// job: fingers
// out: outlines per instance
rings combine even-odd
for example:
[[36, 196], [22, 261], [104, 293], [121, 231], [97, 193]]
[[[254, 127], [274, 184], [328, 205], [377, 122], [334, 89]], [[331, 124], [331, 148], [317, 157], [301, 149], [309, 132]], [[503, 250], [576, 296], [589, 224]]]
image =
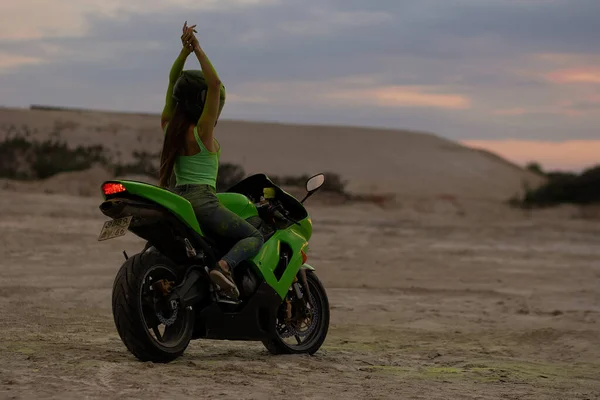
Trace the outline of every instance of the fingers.
[[188, 27], [187, 25], [187, 21], [185, 21], [182, 29], [183, 29], [184, 33], [187, 29], [192, 29], [196, 27], [198, 25], [196, 24], [195, 24], [191, 26]]
[[195, 41], [198, 41], [195, 37], [194, 33], [198, 33], [197, 32], [195, 28], [197, 25], [195, 24], [191, 26], [187, 26], [187, 21], [185, 21], [182, 30], [181, 40], [184, 47], [188, 47], [191, 49], [193, 46]]
[[182, 31], [184, 33], [189, 30], [189, 31], [193, 31], [193, 32], [197, 33], [197, 31], [198, 30], [194, 29], [197, 25], [195, 24], [189, 27], [187, 26], [187, 22], [186, 20], [183, 26]]
[[187, 21], [185, 21], [182, 32], [184, 33], [188, 30], [192, 30], [197, 33], [197, 32], [194, 28], [198, 25], [196, 24], [188, 27], [187, 25]]
[[181, 38], [182, 44], [185, 47], [192, 49], [195, 41], [196, 41], [196, 39], [192, 31], [188, 30]]
[[181, 36], [182, 40], [184, 37], [189, 38], [194, 35], [195, 30], [187, 29], [189, 30], [184, 31], [183, 35]]

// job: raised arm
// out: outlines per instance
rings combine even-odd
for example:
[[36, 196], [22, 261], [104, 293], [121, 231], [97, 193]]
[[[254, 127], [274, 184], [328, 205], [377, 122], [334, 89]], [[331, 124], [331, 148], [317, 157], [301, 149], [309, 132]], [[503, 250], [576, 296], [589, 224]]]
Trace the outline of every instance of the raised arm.
[[192, 53], [192, 47], [189, 43], [190, 39], [193, 35], [195, 25], [188, 27], [186, 22], [183, 28], [183, 33], [181, 37], [183, 46], [178, 56], [172, 66], [169, 75], [169, 81], [165, 100], [165, 104], [161, 116], [161, 127], [164, 131], [166, 125], [171, 119], [173, 115], [175, 107], [175, 102], [173, 99], [173, 90], [175, 83], [183, 70], [187, 57]]
[[207, 92], [203, 110], [198, 122], [198, 131], [201, 137], [212, 146], [213, 130], [216, 122], [219, 116], [220, 100], [220, 92], [222, 84], [218, 75], [212, 64], [200, 46], [197, 40], [193, 40], [193, 50], [200, 64], [206, 80], [207, 86]]

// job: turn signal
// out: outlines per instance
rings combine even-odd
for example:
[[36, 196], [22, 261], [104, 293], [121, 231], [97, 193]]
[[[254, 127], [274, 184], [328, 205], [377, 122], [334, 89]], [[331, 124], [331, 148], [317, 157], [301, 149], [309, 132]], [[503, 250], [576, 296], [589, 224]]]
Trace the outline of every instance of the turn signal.
[[307, 254], [302, 250], [301, 249], [302, 259], [302, 263], [305, 264], [308, 258]]

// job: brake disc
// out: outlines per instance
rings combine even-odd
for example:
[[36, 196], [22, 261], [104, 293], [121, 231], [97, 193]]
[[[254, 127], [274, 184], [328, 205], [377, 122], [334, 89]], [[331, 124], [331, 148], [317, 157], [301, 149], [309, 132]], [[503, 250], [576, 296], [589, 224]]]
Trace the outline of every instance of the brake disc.
[[[281, 338], [288, 338], [293, 336], [297, 336], [303, 338], [307, 336], [313, 332], [316, 327], [318, 321], [319, 315], [319, 308], [314, 306], [315, 303], [314, 298], [311, 293], [309, 305], [311, 306], [310, 313], [307, 317], [311, 318], [310, 322], [306, 328], [300, 331], [297, 327], [295, 321], [288, 323], [280, 323], [279, 325], [281, 328], [277, 330]], [[307, 320], [305, 318], [298, 322], [301, 323]]]

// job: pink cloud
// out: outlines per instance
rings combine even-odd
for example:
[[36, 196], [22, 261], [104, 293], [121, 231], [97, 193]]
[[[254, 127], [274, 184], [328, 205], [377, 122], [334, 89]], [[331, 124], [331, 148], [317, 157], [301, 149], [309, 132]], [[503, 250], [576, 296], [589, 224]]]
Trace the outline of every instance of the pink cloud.
[[42, 59], [35, 57], [23, 56], [19, 55], [15, 55], [7, 53], [0, 53], [0, 71], [12, 69], [23, 65], [34, 64], [42, 63]]
[[586, 67], [584, 68], [577, 68], [565, 69], [551, 72], [545, 75], [546, 79], [554, 83], [562, 84], [575, 83], [585, 83], [600, 84], [600, 68], [596, 67]]
[[589, 53], [535, 53], [531, 55], [531, 59], [538, 62], [542, 62], [537, 66], [540, 68], [548, 67], [565, 69], [576, 68], [573, 66], [583, 66], [596, 65], [600, 63], [600, 55]]
[[196, 13], [206, 10], [229, 10], [233, 8], [243, 8], [266, 4], [277, 4], [282, 0], [172, 0], [168, 1], [160, 0], [44, 0], [28, 0], [24, 1], [10, 0], [1, 0], [0, 5], [0, 14], [1, 18], [0, 31], [0, 39], [9, 41], [30, 40], [52, 37], [79, 37], [89, 33], [88, 15], [100, 16], [112, 18], [128, 18], [128, 14], [137, 14], [158, 13], [170, 10], [184, 10]]
[[575, 117], [600, 114], [600, 95], [594, 94], [587, 94], [589, 95], [572, 96], [572, 99], [558, 102], [553, 105], [529, 108], [512, 108], [491, 110], [493, 115], [508, 116], [520, 116], [530, 114], [547, 114], [560, 115], [568, 117]]
[[382, 87], [359, 89], [339, 90], [326, 94], [326, 97], [340, 101], [350, 102], [355, 103], [361, 100], [370, 104], [374, 104], [383, 107], [424, 107], [454, 109], [466, 109], [470, 107], [471, 102], [469, 98], [458, 94], [454, 94], [434, 93], [436, 88], [429, 88], [406, 86], [382, 86]]
[[[452, 109], [466, 109], [470, 107], [472, 101], [467, 97], [459, 94], [449, 93], [443, 93], [445, 88], [433, 86], [385, 86], [378, 83], [378, 77], [369, 75], [340, 77], [329, 81], [258, 81], [246, 83], [238, 93], [239, 97], [234, 100], [241, 102], [253, 98], [261, 103], [282, 104], [321, 104], [329, 106], [362, 107], [382, 107], [389, 108], [414, 107]], [[290, 93], [312, 93], [309, 97], [290, 96]]]
[[570, 100], [565, 101], [558, 105], [558, 110], [563, 114], [569, 116], [596, 115], [600, 114], [600, 95], [593, 94], [586, 96], [582, 96], [582, 98]]
[[558, 169], [579, 170], [600, 163], [600, 140], [572, 140], [559, 142], [543, 141], [532, 141], [513, 139], [505, 140], [467, 140], [461, 142], [466, 146], [488, 150], [518, 164], [523, 165], [534, 160], [542, 165], [544, 169]]
[[433, 107], [455, 109], [462, 109], [469, 108], [470, 104], [470, 100], [463, 96], [455, 94], [443, 94], [429, 93], [421, 88], [417, 88], [398, 86], [392, 86], [376, 89], [370, 93], [375, 100], [381, 105], [398, 106], [418, 106]]
[[566, 64], [571, 63], [575, 60], [579, 59], [581, 56], [577, 54], [563, 53], [537, 53], [532, 55], [533, 58], [541, 61], [545, 63], [549, 62], [555, 64]]

